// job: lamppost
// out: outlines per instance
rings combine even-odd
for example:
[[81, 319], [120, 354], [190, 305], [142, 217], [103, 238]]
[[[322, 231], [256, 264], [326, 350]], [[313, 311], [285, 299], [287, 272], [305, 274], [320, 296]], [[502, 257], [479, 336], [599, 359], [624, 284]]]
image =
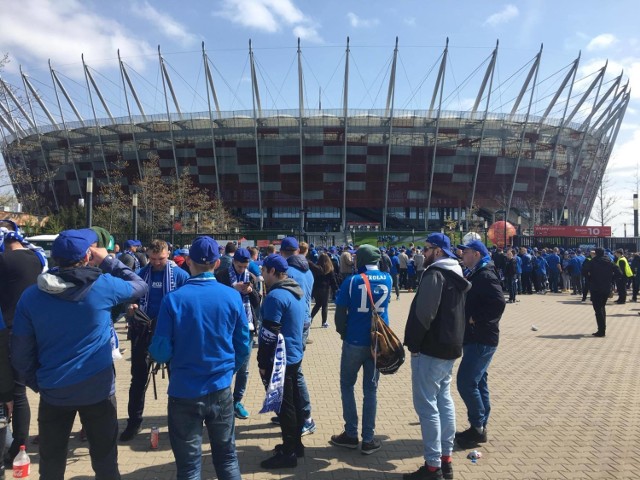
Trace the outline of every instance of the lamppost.
[[93, 179], [92, 174], [90, 171], [87, 178], [86, 189], [87, 198], [86, 207], [86, 222], [87, 228], [91, 228], [92, 224], [92, 207], [93, 185]]
[[195, 234], [198, 235], [198, 228], [199, 218], [199, 214], [197, 211], [194, 215], [194, 222]]
[[634, 221], [634, 237], [638, 237], [639, 235], [638, 214], [638, 195], [636, 192], [633, 196]]
[[485, 218], [484, 223], [484, 234], [485, 238], [484, 242], [486, 246], [487, 243], [487, 239], [488, 227], [488, 222]]
[[412, 243], [416, 244], [415, 243], [415, 228], [412, 228]]
[[172, 247], [174, 245], [175, 235], [174, 222], [175, 224], [175, 206], [171, 205], [169, 210], [170, 220], [171, 235], [170, 239]]
[[[522, 235], [521, 230], [522, 218], [519, 214], [517, 218], [517, 223], [518, 227], [517, 228], [517, 233], [519, 237]], [[519, 244], [521, 244], [520, 238], [519, 240]]]
[[463, 226], [462, 221], [459, 226], [460, 238], [460, 244], [462, 244], [463, 232]]
[[133, 238], [137, 240], [138, 224], [138, 217], [137, 213], [138, 205], [138, 196], [137, 192], [134, 191], [132, 195], [132, 222]]
[[624, 228], [624, 236], [626, 239], [627, 235], [627, 224], [625, 223], [623, 224]]
[[565, 206], [563, 210], [563, 214], [564, 224], [567, 225], [569, 224], [568, 219], [569, 221], [569, 211], [568, 207]]

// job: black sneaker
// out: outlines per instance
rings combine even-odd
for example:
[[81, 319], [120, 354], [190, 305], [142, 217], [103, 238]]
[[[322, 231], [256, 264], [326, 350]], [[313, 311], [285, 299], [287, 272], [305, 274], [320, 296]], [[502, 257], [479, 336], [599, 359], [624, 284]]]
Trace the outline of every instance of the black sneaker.
[[[304, 445], [301, 444], [296, 447], [295, 452], [297, 458], [303, 458], [305, 454], [305, 449]], [[277, 444], [274, 448], [274, 453], [284, 453], [283, 448], [283, 444]]]
[[338, 446], [346, 448], [355, 449], [359, 446], [359, 442], [358, 438], [354, 438], [347, 435], [346, 432], [343, 432], [339, 435], [332, 435], [331, 438], [330, 443], [335, 446]]
[[270, 420], [272, 424], [280, 425], [280, 421], [279, 417], [275, 416], [273, 418], [272, 416]]
[[605, 337], [605, 332], [596, 332], [591, 334], [593, 335], [591, 336], [598, 337]]
[[455, 440], [458, 445], [463, 449], [467, 449], [476, 447], [479, 443], [485, 443], [487, 440], [486, 428], [485, 430], [484, 428], [482, 433], [478, 433], [475, 427], [471, 427], [463, 432], [459, 432], [455, 434]]
[[293, 468], [297, 466], [297, 458], [295, 453], [289, 454], [290, 455], [285, 454], [281, 451], [277, 451], [273, 456], [268, 459], [261, 462], [261, 467], [265, 469]]
[[444, 479], [448, 480], [452, 480], [454, 477], [453, 471], [452, 462], [447, 462], [449, 463], [442, 462], [441, 464], [441, 468], [443, 476]]
[[408, 474], [403, 474], [403, 480], [444, 480], [442, 469], [438, 469], [434, 471], [430, 471], [426, 465], [423, 465], [415, 472]]
[[132, 440], [141, 430], [141, 426], [139, 425], [131, 425], [129, 424], [121, 434], [119, 438], [120, 442], [126, 442]]
[[380, 441], [374, 438], [371, 442], [364, 442], [363, 440], [361, 447], [361, 453], [364, 455], [369, 455], [381, 449], [382, 446]]

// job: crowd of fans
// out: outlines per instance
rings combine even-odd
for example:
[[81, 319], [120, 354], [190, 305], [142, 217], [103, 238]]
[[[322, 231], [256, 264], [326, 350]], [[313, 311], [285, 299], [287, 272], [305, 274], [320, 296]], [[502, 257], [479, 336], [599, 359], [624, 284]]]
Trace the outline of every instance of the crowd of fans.
[[[214, 465], [219, 478], [240, 479], [234, 432], [235, 419], [244, 420], [252, 414], [243, 406], [251, 368], [250, 348], [257, 348], [258, 371], [266, 392], [262, 413], [275, 412], [270, 422], [280, 425], [283, 441], [261, 465], [266, 469], [293, 468], [304, 454], [303, 437], [317, 431], [302, 365], [312, 322], [319, 312], [323, 328], [330, 328], [329, 303], [335, 302], [334, 326], [343, 341], [339, 377], [345, 431], [331, 437], [331, 444], [371, 455], [383, 446], [374, 435], [379, 375], [371, 354], [370, 326], [373, 306], [387, 325], [389, 301], [412, 294], [404, 342], [411, 355], [413, 398], [423, 434], [425, 464], [404, 479], [453, 478], [451, 453], [455, 442], [464, 449], [486, 442], [490, 406], [487, 371], [498, 345], [499, 323], [506, 303], [516, 303], [519, 295], [568, 292], [585, 302], [590, 292], [599, 329], [593, 336], [606, 336], [605, 303], [615, 289], [618, 293], [617, 303], [625, 303], [628, 287], [637, 302], [640, 256], [626, 257], [623, 251], [567, 249], [487, 248], [478, 238], [454, 247], [443, 233], [430, 234], [423, 245], [392, 246], [352, 245], [319, 247], [288, 237], [262, 251], [230, 242], [222, 246], [208, 236], [197, 237], [191, 246], [175, 247], [157, 239], [144, 246], [136, 239], [124, 241], [122, 251], [105, 228], [61, 231], [51, 250], [52, 269], [40, 249], [28, 243], [14, 222], [0, 220], [0, 400], [12, 422], [13, 442], [5, 449], [5, 432], [0, 427], [0, 451], [5, 455], [0, 477], [29, 438], [30, 410], [25, 387], [40, 394], [37, 438], [42, 478], [64, 478], [68, 439], [76, 413], [80, 417], [97, 478], [118, 479], [117, 442], [130, 442], [142, 429], [145, 397], [150, 378], [166, 364], [169, 375], [168, 427], [178, 478], [200, 478], [202, 426], [207, 426]], [[120, 344], [113, 325], [125, 318], [131, 351], [131, 373], [126, 428], [118, 433], [113, 361], [126, 351]], [[462, 356], [457, 375], [458, 392], [466, 405], [469, 429], [456, 433], [450, 389], [454, 360]], [[355, 401], [354, 386], [362, 369], [364, 398], [360, 418]]]

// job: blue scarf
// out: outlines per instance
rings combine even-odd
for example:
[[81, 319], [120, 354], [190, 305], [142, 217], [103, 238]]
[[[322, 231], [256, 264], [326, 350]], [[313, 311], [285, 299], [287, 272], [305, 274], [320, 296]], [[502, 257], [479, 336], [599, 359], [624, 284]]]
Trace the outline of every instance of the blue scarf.
[[22, 246], [34, 252], [40, 261], [43, 268], [41, 272], [45, 273], [48, 269], [48, 264], [45, 253], [43, 248], [32, 244], [23, 237], [22, 233], [15, 223], [11, 221], [16, 227], [16, 231], [9, 230], [5, 227], [0, 227], [0, 252], [4, 252], [4, 244], [5, 240], [13, 239], [21, 243]]
[[[282, 334], [277, 335], [275, 354], [273, 362], [273, 367], [262, 408], [259, 413], [275, 412], [279, 413], [282, 405], [284, 390], [286, 363], [286, 347], [284, 338]], [[271, 336], [276, 335], [263, 327], [262, 333]]]
[[[174, 268], [178, 268], [176, 264], [173, 261], [169, 260], [164, 268], [163, 285], [163, 297], [169, 292], [176, 290], [176, 277], [174, 272]], [[151, 265], [141, 271], [139, 275], [149, 286], [146, 295], [140, 299], [139, 306], [144, 313], [147, 313], [147, 309], [149, 298], [149, 293], [151, 290], [151, 276], [152, 268]], [[132, 255], [135, 257], [132, 252], [128, 253]]]
[[[234, 270], [233, 263], [229, 267], [229, 277], [232, 285], [235, 283], [245, 283], [250, 281], [250, 276], [247, 268], [243, 273], [239, 274]], [[248, 294], [241, 294], [243, 304], [248, 321], [251, 326], [253, 319], [250, 301]]]

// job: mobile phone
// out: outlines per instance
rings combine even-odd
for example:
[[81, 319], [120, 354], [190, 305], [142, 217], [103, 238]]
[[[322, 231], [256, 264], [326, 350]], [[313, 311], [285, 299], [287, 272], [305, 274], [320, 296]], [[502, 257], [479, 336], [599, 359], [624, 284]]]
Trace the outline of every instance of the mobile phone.
[[250, 285], [250, 282], [248, 281], [243, 283], [245, 284], [243, 285]]

